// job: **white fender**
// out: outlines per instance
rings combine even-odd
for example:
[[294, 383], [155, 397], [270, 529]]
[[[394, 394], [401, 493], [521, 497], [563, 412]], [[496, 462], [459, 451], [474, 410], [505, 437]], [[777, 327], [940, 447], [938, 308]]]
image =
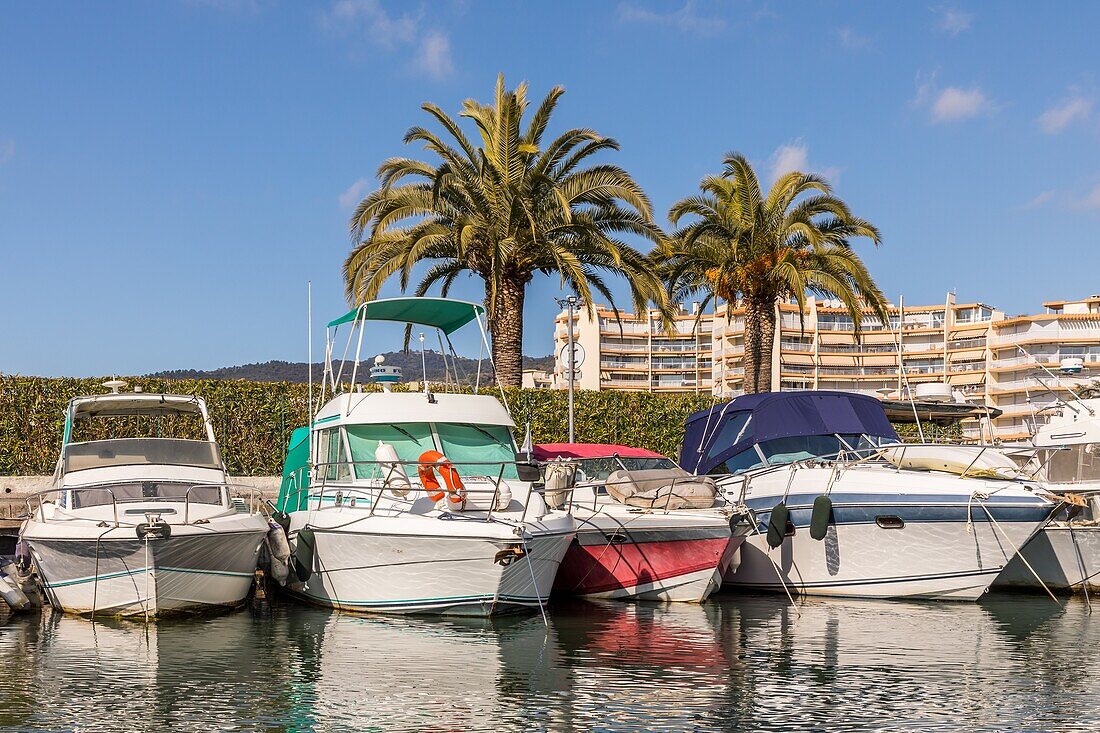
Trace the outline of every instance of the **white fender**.
[[272, 521], [266, 537], [271, 560], [270, 564], [272, 577], [280, 586], [285, 586], [289, 575], [289, 560], [291, 552], [284, 530], [278, 523]]
[[390, 490], [393, 495], [399, 497], [405, 497], [409, 492], [411, 485], [408, 476], [401, 463], [395, 448], [391, 444], [385, 443], [380, 440], [375, 450], [375, 460], [381, 462], [379, 466]]
[[29, 609], [32, 605], [30, 600], [23, 592], [20, 588], [17, 581], [0, 571], [0, 595], [8, 604], [13, 610], [18, 611]]
[[574, 487], [577, 468], [576, 464], [559, 461], [552, 461], [546, 465], [544, 483], [545, 487], [544, 498], [547, 505], [553, 509], [558, 509], [565, 505], [568, 499], [569, 493]]

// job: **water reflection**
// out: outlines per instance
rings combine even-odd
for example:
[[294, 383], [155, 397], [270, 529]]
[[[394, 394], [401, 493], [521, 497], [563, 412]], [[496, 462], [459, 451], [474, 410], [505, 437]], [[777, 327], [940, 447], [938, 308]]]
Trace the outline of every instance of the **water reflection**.
[[1020, 596], [995, 597], [979, 604], [895, 603], [823, 600], [791, 606], [779, 598], [724, 596], [706, 605], [586, 604], [556, 606], [547, 630], [538, 616], [471, 622], [353, 616], [290, 604], [257, 602], [243, 612], [202, 620], [165, 621], [148, 627], [132, 622], [94, 622], [52, 614], [24, 617], [0, 617], [0, 730], [419, 730], [785, 730], [1096, 730], [1100, 725], [1096, 649], [1100, 631], [1082, 601], [1068, 601], [1063, 609], [1048, 599]]

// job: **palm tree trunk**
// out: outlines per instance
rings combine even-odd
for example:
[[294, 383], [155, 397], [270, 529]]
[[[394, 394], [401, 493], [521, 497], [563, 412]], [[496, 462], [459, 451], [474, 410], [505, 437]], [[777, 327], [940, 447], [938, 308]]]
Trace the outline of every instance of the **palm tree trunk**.
[[750, 394], [771, 391], [772, 361], [775, 327], [775, 305], [773, 300], [758, 299], [746, 301], [745, 319], [744, 388], [746, 394]]
[[498, 382], [505, 387], [522, 387], [522, 379], [523, 311], [526, 285], [504, 278], [499, 289], [497, 307], [491, 308], [487, 298], [486, 307], [491, 315], [489, 324], [492, 341], [493, 359]]

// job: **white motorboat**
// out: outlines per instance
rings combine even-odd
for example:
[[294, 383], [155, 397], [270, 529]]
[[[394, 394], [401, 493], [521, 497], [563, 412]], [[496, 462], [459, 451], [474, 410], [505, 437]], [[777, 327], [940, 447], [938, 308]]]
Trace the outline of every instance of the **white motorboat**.
[[[693, 476], [659, 453], [622, 445], [558, 443], [535, 446], [534, 456], [546, 463], [546, 498], [552, 503], [567, 501], [577, 522], [577, 535], [561, 564], [554, 589], [556, 593], [593, 598], [702, 602], [721, 586], [723, 575], [729, 571], [750, 528], [745, 514], [737, 513], [718, 496], [712, 478]], [[562, 472], [573, 474], [565, 483], [573, 488], [555, 491], [554, 481]]]
[[1047, 424], [1038, 428], [1027, 446], [1001, 448], [1002, 455], [1015, 456], [1024, 475], [1029, 475], [1051, 493], [1075, 495], [1074, 502], [1061, 512], [1028, 543], [997, 579], [994, 587], [1037, 590], [1043, 586], [1060, 591], [1100, 590], [1100, 399], [1084, 399], [1064, 402], [1055, 407]]
[[[72, 613], [108, 616], [154, 616], [238, 605], [246, 598], [254, 578], [259, 549], [269, 528], [256, 491], [243, 498], [229, 481], [204, 401], [192, 395], [117, 393], [74, 398], [68, 405], [61, 452], [51, 489], [36, 496], [38, 503], [20, 530], [45, 595], [55, 608]], [[108, 429], [159, 435], [162, 430], [187, 423], [206, 437], [199, 440], [161, 437], [100, 438]], [[94, 439], [80, 439], [80, 433], [94, 431], [91, 422], [101, 423]]]
[[[732, 499], [743, 501], [758, 516], [758, 532], [745, 542], [737, 570], [725, 580], [736, 587], [807, 594], [881, 598], [921, 598], [974, 600], [983, 594], [1019, 549], [1038, 531], [1056, 507], [1034, 483], [1001, 478], [976, 478], [938, 470], [914, 470], [900, 454], [904, 449], [876, 399], [848, 392], [807, 391], [748, 395], [690, 416], [680, 466], [697, 473], [730, 474], [719, 481]], [[896, 450], [895, 465], [884, 459], [884, 453]]]
[[[513, 420], [506, 406], [491, 394], [463, 393], [459, 388], [434, 390], [426, 381], [422, 391], [394, 391], [401, 370], [376, 362], [371, 376], [384, 387], [382, 392], [351, 391], [360, 367], [356, 352], [348, 387], [341, 387], [345, 361], [337, 369], [329, 359], [321, 387], [321, 400], [332, 394], [315, 415], [310, 429], [299, 428], [288, 452], [277, 517], [286, 525], [292, 558], [287, 588], [295, 595], [310, 602], [346, 610], [409, 613], [483, 615], [541, 607], [549, 595], [558, 567], [575, 533], [574, 519], [567, 511], [551, 509], [532, 485], [539, 475], [536, 465], [517, 462]], [[329, 355], [339, 326], [350, 323], [349, 343], [358, 351], [367, 324], [383, 320], [438, 329], [440, 345], [457, 329], [482, 317], [481, 305], [442, 298], [396, 298], [367, 302], [330, 324]], [[445, 382], [456, 385], [447, 367]]]

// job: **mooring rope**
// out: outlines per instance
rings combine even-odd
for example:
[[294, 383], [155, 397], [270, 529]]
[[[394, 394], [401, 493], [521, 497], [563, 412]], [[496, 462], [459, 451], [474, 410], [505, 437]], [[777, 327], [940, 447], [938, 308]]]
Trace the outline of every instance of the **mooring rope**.
[[[994, 526], [1001, 534], [1004, 540], [1014, 549], [1016, 554], [1034, 576], [1039, 584], [1047, 594], [1056, 604], [1060, 609], [1064, 611], [1062, 605], [1054, 595], [1020, 550], [1007, 534], [982, 500], [988, 497], [977, 492], [973, 492], [970, 499], [976, 501], [983, 509]], [[972, 525], [968, 516], [968, 532], [972, 530]], [[968, 513], [969, 515], [969, 501], [968, 503]]]

